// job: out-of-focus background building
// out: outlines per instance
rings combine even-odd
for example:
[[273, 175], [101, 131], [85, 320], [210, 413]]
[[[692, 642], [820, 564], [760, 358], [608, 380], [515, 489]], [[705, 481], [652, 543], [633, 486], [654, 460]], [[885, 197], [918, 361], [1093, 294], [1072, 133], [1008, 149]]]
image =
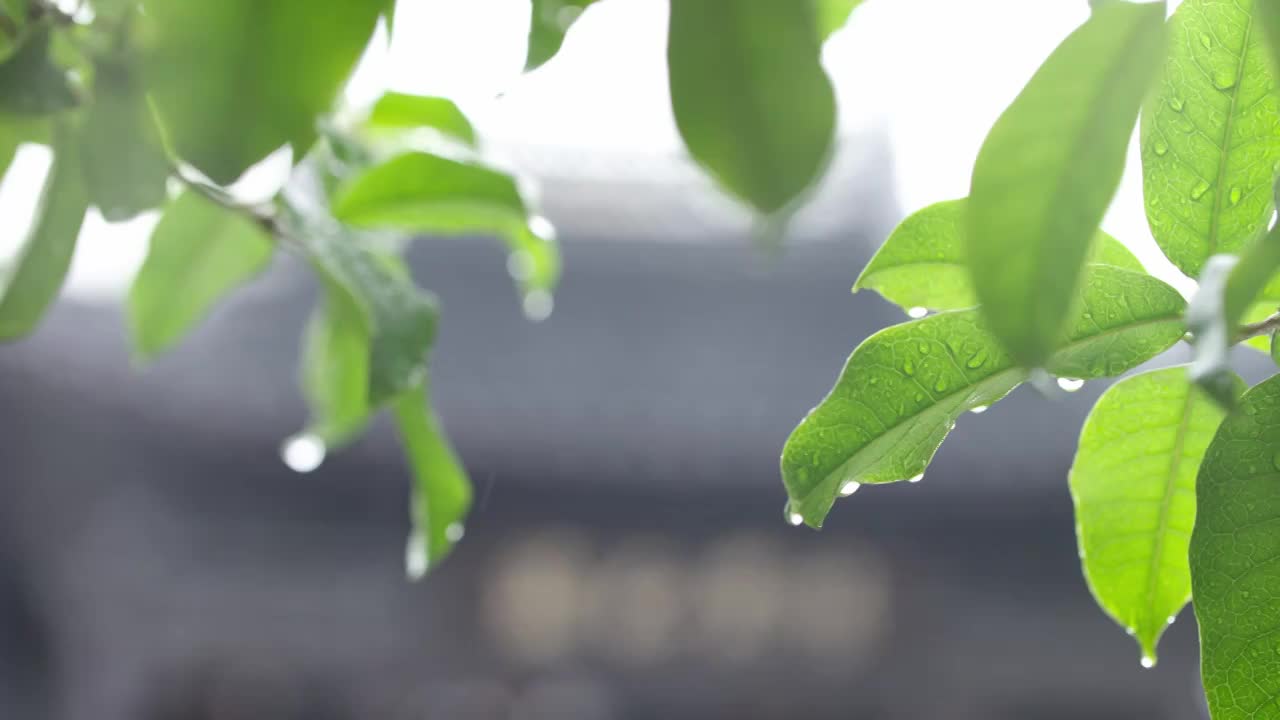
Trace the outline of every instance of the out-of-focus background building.
[[[148, 222], [90, 227], [68, 296], [33, 339], [0, 349], [0, 715], [17, 720], [627, 720], [664, 719], [1075, 720], [1201, 718], [1194, 623], [1189, 611], [1169, 631], [1157, 669], [1141, 670], [1136, 645], [1097, 611], [1080, 576], [1065, 478], [1082, 418], [1105, 384], [1053, 399], [1024, 388], [983, 415], [963, 419], [920, 484], [867, 489], [838, 505], [822, 534], [786, 526], [776, 457], [791, 427], [827, 390], [852, 347], [902, 315], [883, 301], [848, 289], [877, 244], [907, 211], [966, 193], [969, 168], [986, 129], [1048, 50], [1088, 13], [1087, 2], [869, 0], [826, 49], [842, 112], [838, 153], [820, 192], [775, 258], [751, 246], [749, 220], [682, 157], [666, 104], [662, 2], [607, 0], [585, 12], [556, 61], [520, 79], [527, 4], [518, 0], [403, 1], [391, 51], [374, 49], [350, 90], [354, 101], [373, 99], [383, 87], [452, 95], [475, 117], [491, 153], [538, 180], [545, 214], [559, 227], [567, 271], [550, 318], [535, 324], [523, 317], [496, 245], [479, 238], [421, 239], [409, 253], [417, 278], [442, 297], [445, 316], [433, 367], [438, 407], [477, 486], [477, 502], [458, 552], [420, 585], [403, 579], [407, 475], [387, 426], [303, 476], [281, 463], [278, 444], [305, 422], [294, 381], [298, 339], [316, 287], [288, 257], [212, 316], [179, 350], [143, 370], [131, 365], [119, 297], [143, 252]], [[1178, 283], [1144, 228], [1136, 158], [1106, 225], [1158, 274]], [[0, 236], [19, 223], [41, 152], [29, 149], [0, 192]], [[1242, 368], [1257, 375], [1264, 359], [1241, 355]]]

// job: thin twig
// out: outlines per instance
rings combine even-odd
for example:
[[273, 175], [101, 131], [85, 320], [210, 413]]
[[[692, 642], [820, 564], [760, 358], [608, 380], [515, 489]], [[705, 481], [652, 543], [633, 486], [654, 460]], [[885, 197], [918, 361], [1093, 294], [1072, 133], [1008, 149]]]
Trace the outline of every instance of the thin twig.
[[1269, 334], [1280, 328], [1280, 312], [1276, 312], [1263, 320], [1257, 322], [1244, 324], [1241, 326], [1237, 335], [1237, 342], [1261, 335]]

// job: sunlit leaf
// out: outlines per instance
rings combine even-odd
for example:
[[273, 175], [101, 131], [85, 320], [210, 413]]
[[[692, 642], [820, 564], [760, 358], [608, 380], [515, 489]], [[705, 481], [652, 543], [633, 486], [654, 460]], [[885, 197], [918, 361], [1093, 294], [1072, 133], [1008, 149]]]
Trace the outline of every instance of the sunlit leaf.
[[1186, 274], [1195, 277], [1212, 254], [1238, 251], [1264, 229], [1273, 211], [1272, 185], [1280, 153], [1280, 101], [1268, 62], [1264, 38], [1250, 1], [1184, 0], [1169, 21], [1169, 52], [1161, 82], [1144, 109], [1142, 124], [1142, 157], [1147, 217], [1155, 239], [1170, 260]]
[[28, 27], [29, 9], [28, 0], [0, 0], [0, 62], [4, 62], [13, 56], [21, 46], [25, 38]]
[[172, 202], [166, 209], [152, 236], [147, 257], [133, 284], [129, 299], [129, 314], [136, 354], [143, 359], [152, 358], [175, 344], [207, 315], [214, 305], [232, 291], [258, 275], [272, 258], [273, 246], [270, 235], [254, 221], [242, 213], [228, 209], [192, 191], [187, 191]]
[[1280, 671], [1280, 605], [1275, 601], [1280, 595], [1280, 534], [1275, 527], [1280, 514], [1280, 408], [1280, 376], [1275, 376], [1245, 393], [1236, 409], [1227, 417], [1210, 444], [1198, 476], [1196, 488], [1197, 515], [1190, 547], [1190, 562], [1195, 613], [1200, 629], [1203, 684], [1214, 720], [1256, 720], [1280, 717]]
[[431, 128], [472, 146], [476, 145], [476, 134], [470, 122], [452, 101], [445, 98], [413, 95], [389, 91], [381, 97], [374, 106], [368, 120], [369, 125], [378, 128], [410, 129], [415, 128]]
[[80, 171], [77, 144], [65, 128], [59, 128], [54, 141], [54, 159], [43, 189], [33, 225], [12, 266], [8, 267], [0, 279], [0, 340], [15, 339], [33, 331], [60, 291], [68, 271], [88, 205], [88, 201]]
[[847, 23], [853, 11], [861, 4], [863, 0], [815, 0], [817, 15], [817, 21], [820, 37], [824, 41]]
[[[1085, 421], [1069, 480], [1075, 507], [1077, 534], [1084, 573], [1099, 605], [1138, 641], [1147, 665], [1155, 663], [1157, 642], [1167, 626], [1191, 598], [1191, 582], [1187, 554], [1195, 513], [1195, 480], [1202, 457], [1225, 413], [1190, 381], [1185, 367], [1175, 367], [1134, 375], [1115, 384], [1103, 394]], [[1238, 376], [1232, 380], [1237, 396], [1245, 388]]]
[[[944, 313], [885, 329], [867, 339], [853, 352], [831, 393], [795, 428], [783, 451], [781, 467], [792, 511], [807, 524], [819, 528], [837, 496], [860, 483], [886, 483], [910, 479], [922, 474], [939, 445], [963, 412], [988, 405], [1004, 396], [1026, 377], [986, 327], [978, 309]], [[1183, 298], [1172, 288], [1150, 276], [1111, 266], [1091, 265], [1082, 288], [1081, 312], [1046, 365], [1050, 373], [1081, 379], [1118, 375], [1166, 350], [1182, 336]]]
[[32, 31], [15, 53], [6, 61], [0, 64], [0, 113], [19, 115], [51, 115], [74, 107], [80, 102], [80, 91], [66, 71], [55, 63], [51, 56], [52, 30], [45, 24]]
[[813, 6], [807, 2], [777, 2], [773, 0], [741, 0], [733, 2], [688, 1], [671, 2], [668, 50], [670, 92], [676, 124], [691, 155], [728, 191], [764, 213], [776, 213], [797, 199], [822, 175], [831, 145], [836, 121], [833, 89], [820, 63], [821, 43]]
[[182, 157], [218, 183], [233, 182], [244, 170], [285, 144], [291, 144], [299, 157], [314, 141], [316, 117], [329, 108], [368, 43], [385, 3], [366, 0], [221, 0], [201, 3], [188, 0], [141, 0], [145, 11], [140, 16], [149, 53], [144, 64], [155, 104], [174, 149]]
[[[973, 290], [970, 272], [964, 257], [965, 199], [940, 202], [920, 210], [905, 219], [892, 233], [865, 268], [854, 285], [854, 292], [870, 288], [906, 310], [914, 309], [947, 310], [973, 307], [978, 304]], [[1145, 269], [1127, 248], [1111, 236], [1099, 230], [1092, 244], [1090, 262], [1112, 265], [1141, 272]]]
[[973, 172], [968, 211], [967, 254], [977, 294], [991, 328], [1019, 364], [1036, 368], [1049, 359], [1067, 316], [1091, 241], [1120, 180], [1127, 146], [1140, 104], [1157, 69], [1163, 44], [1165, 3], [1110, 2], [1096, 5], [1090, 18], [1054, 51], [992, 128], [980, 151]]
[[548, 61], [560, 50], [566, 34], [581, 13], [597, 0], [532, 0], [530, 29], [528, 39], [528, 48], [525, 68], [526, 72], [534, 70]]
[[411, 505], [413, 527], [406, 553], [406, 569], [411, 579], [419, 579], [446, 556], [463, 534], [463, 522], [470, 507], [472, 498], [471, 484], [462, 465], [442, 429], [422, 389], [418, 388], [405, 393], [394, 402], [394, 414], [396, 423], [414, 478]]

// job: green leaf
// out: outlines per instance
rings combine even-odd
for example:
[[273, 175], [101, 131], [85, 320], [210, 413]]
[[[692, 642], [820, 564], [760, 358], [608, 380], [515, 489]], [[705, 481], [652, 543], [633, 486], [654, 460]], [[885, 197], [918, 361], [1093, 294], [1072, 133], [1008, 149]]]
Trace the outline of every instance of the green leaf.
[[149, 52], [144, 65], [154, 101], [168, 138], [177, 154], [217, 182], [225, 184], [281, 146], [291, 144], [299, 157], [314, 141], [316, 117], [329, 109], [368, 43], [385, 3], [366, 0], [220, 0], [211, 3], [186, 0], [141, 0], [145, 11], [140, 17]]
[[463, 142], [470, 146], [475, 146], [477, 141], [475, 131], [467, 118], [452, 101], [444, 98], [412, 95], [395, 92], [388, 92], [382, 96], [374, 106], [367, 123], [376, 128], [406, 129], [411, 128], [430, 128]]
[[28, 27], [29, 9], [28, 0], [0, 0], [0, 62], [6, 61], [18, 51], [25, 39]]
[[[920, 210], [908, 217], [895, 229], [863, 271], [854, 285], [854, 290], [871, 289], [905, 309], [919, 308], [946, 310], [974, 307], [978, 304], [972, 286], [969, 270], [964, 258], [965, 199], [940, 202]], [[1108, 234], [1098, 231], [1093, 241], [1090, 262], [1112, 265], [1141, 272], [1145, 269], [1128, 249]]]
[[531, 71], [546, 63], [560, 50], [566, 34], [583, 10], [592, 4], [597, 0], [531, 0], [532, 9], [525, 72]]
[[1199, 286], [1189, 305], [1186, 317], [1187, 328], [1193, 337], [1194, 357], [1188, 371], [1190, 380], [1199, 385], [1224, 407], [1233, 405], [1236, 397], [1233, 378], [1229, 363], [1229, 349], [1236, 340], [1236, 323], [1228, 319], [1225, 298], [1228, 279], [1238, 259], [1229, 255], [1217, 255], [1209, 259], [1201, 274]]
[[74, 107], [80, 103], [80, 92], [65, 70], [54, 62], [51, 55], [52, 30], [46, 24], [34, 29], [16, 52], [6, 61], [0, 64], [0, 112], [22, 116], [33, 115], [52, 115]]
[[1196, 481], [1197, 516], [1189, 550], [1194, 606], [1200, 629], [1202, 677], [1211, 713], [1215, 720], [1259, 720], [1280, 717], [1280, 672], [1276, 672], [1280, 645], [1280, 576], [1280, 532], [1276, 532], [1280, 511], [1280, 378], [1276, 375], [1245, 393], [1236, 409], [1224, 421], [1209, 446]]
[[328, 447], [341, 446], [363, 428], [371, 411], [369, 402], [371, 343], [367, 323], [360, 309], [345, 291], [326, 283], [326, 293], [322, 306], [313, 313], [305, 330], [301, 368], [301, 386], [312, 416], [307, 432], [322, 439]]
[[[813, 527], [819, 527], [838, 495], [863, 483], [888, 483], [920, 476], [943, 439], [963, 412], [986, 406], [1006, 395], [1028, 375], [1008, 356], [987, 329], [978, 309], [943, 313], [886, 329], [865, 340], [852, 354], [831, 393], [795, 428], [782, 453], [781, 471], [790, 499], [790, 512]], [[1082, 288], [1081, 313], [1047, 366], [1051, 373], [1083, 379], [1121, 374], [1167, 349], [1182, 336], [1183, 298], [1172, 288], [1149, 276], [1110, 266], [1091, 266]]]
[[[1086, 419], [1069, 479], [1075, 509], [1077, 534], [1084, 572], [1097, 603], [1139, 642], [1146, 666], [1155, 664], [1157, 642], [1167, 626], [1191, 598], [1191, 582], [1187, 554], [1195, 512], [1195, 479], [1202, 457], [1225, 413], [1189, 381], [1185, 367], [1175, 367], [1134, 375], [1115, 384], [1104, 393]], [[1235, 394], [1244, 390], [1243, 381], [1234, 376]]]
[[148, 255], [132, 286], [129, 299], [129, 315], [136, 355], [142, 359], [151, 359], [175, 344], [207, 315], [214, 305], [229, 293], [258, 275], [269, 264], [273, 251], [272, 239], [265, 230], [242, 213], [221, 206], [193, 191], [187, 191], [174, 200], [166, 209], [152, 236]]
[[49, 136], [50, 124], [47, 120], [0, 115], [0, 180], [7, 171], [19, 147], [25, 143], [49, 144], [50, 140]]
[[835, 124], [835, 103], [831, 84], [820, 63], [821, 41], [813, 6], [807, 2], [777, 2], [773, 0], [740, 0], [732, 3], [697, 1], [671, 2], [667, 57], [672, 105], [677, 126], [690, 154], [728, 191], [765, 214], [779, 212], [798, 199], [823, 173], [832, 143]]
[[518, 226], [525, 222], [527, 211], [514, 180], [506, 174], [477, 164], [455, 160], [424, 152], [408, 152], [360, 173], [342, 185], [334, 197], [334, 214], [339, 220], [357, 226], [394, 228], [414, 232], [462, 232], [489, 231]]
[[992, 128], [979, 153], [973, 173], [968, 212], [967, 254], [977, 294], [992, 330], [1018, 362], [1025, 367], [1039, 367], [1050, 357], [1067, 316], [1091, 241], [1120, 180], [1127, 146], [1140, 104], [1157, 67], [1163, 43], [1165, 3], [1113, 2], [1095, 6], [1092, 16], [1058, 46]]
[[862, 2], [862, 0], [816, 0], [817, 22], [821, 40], [825, 41], [836, 31], [844, 27], [852, 13]]
[[126, 220], [143, 211], [163, 205], [166, 195], [166, 184], [171, 168], [146, 99], [145, 90], [136, 75], [136, 69], [127, 58], [103, 58], [96, 64], [93, 102], [87, 109], [82, 132], [82, 166], [91, 202], [99, 208], [104, 218], [113, 222]]
[[288, 197], [282, 220], [286, 236], [299, 245], [326, 284], [326, 303], [346, 303], [349, 307], [330, 311], [348, 318], [359, 317], [371, 345], [367, 388], [367, 406], [376, 408], [418, 385], [425, 376], [427, 353], [434, 340], [438, 311], [434, 297], [418, 289], [400, 259], [376, 251], [366, 236], [336, 223]]
[[396, 400], [394, 410], [396, 423], [414, 478], [411, 508], [413, 527], [406, 553], [406, 568], [411, 579], [420, 579], [429, 568], [439, 564], [462, 536], [464, 520], [472, 501], [471, 483], [454, 450], [445, 435], [421, 388], [407, 392]]
[[1157, 243], [1174, 264], [1191, 277], [1197, 277], [1209, 255], [1239, 250], [1265, 228], [1274, 208], [1271, 188], [1280, 154], [1280, 101], [1250, 1], [1184, 0], [1169, 22], [1170, 48], [1159, 89], [1147, 103], [1142, 120], [1142, 155], [1147, 217]]
[[65, 128], [58, 128], [54, 141], [54, 159], [44, 186], [33, 226], [13, 265], [7, 269], [7, 276], [0, 280], [0, 340], [17, 339], [33, 331], [60, 291], [69, 269], [88, 204], [88, 200], [81, 176], [76, 143]]
[[394, 34], [397, 4], [398, 0], [384, 0], [384, 5], [382, 14], [387, 27], [388, 34]]
[[1275, 291], [1271, 286], [1275, 284], [1274, 277], [1280, 266], [1280, 226], [1259, 237], [1245, 249], [1228, 276], [1223, 298], [1225, 319], [1230, 329], [1238, 327], [1242, 319], [1258, 302], [1268, 300]]

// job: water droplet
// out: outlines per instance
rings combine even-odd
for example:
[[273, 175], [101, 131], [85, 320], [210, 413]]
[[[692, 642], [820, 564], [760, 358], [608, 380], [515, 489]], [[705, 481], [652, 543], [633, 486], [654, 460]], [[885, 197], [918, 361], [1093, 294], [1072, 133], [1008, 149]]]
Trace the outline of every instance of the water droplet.
[[282, 444], [280, 452], [282, 461], [292, 470], [299, 473], [309, 473], [317, 469], [325, 460], [327, 449], [323, 439], [312, 433], [302, 433], [288, 438]]
[[1238, 187], [1231, 188], [1229, 196], [1230, 204], [1234, 206], [1239, 203], [1242, 198], [1242, 190]]
[[445, 538], [452, 543], [456, 543], [462, 540], [465, 534], [465, 526], [457, 521], [447, 526], [445, 532]]
[[1211, 49], [1213, 45], [1212, 37], [1207, 33], [1201, 32], [1199, 38], [1200, 42], [1202, 46], [1206, 49]]
[[527, 223], [528, 228], [533, 234], [542, 239], [547, 240], [555, 240], [557, 233], [556, 228], [546, 217], [539, 215], [534, 215], [528, 218]]
[[1157, 137], [1152, 144], [1152, 149], [1157, 156], [1163, 156], [1168, 153], [1169, 148], [1167, 143], [1163, 138]]
[[1167, 619], [1167, 624], [1172, 625], [1176, 620], [1176, 616], [1175, 616], [1170, 615]]
[[978, 368], [985, 364], [988, 358], [988, 354], [985, 349], [981, 349], [972, 355], [966, 362], [966, 367], [973, 369]]
[[525, 281], [532, 275], [533, 269], [533, 261], [531, 256], [528, 252], [522, 251], [512, 252], [508, 257], [507, 264], [508, 272], [512, 278], [518, 281]]
[[427, 538], [417, 531], [413, 531], [410, 535], [406, 545], [405, 562], [406, 574], [411, 581], [416, 581], [422, 579], [428, 571], [430, 562]]
[[1073, 392], [1077, 391], [1083, 386], [1085, 381], [1081, 379], [1061, 377], [1057, 379], [1058, 386], [1063, 390], [1067, 392]]
[[910, 358], [908, 358], [904, 361], [902, 369], [904, 373], [909, 376], [914, 375], [915, 368], [914, 364]]
[[803, 516], [799, 513], [794, 511], [788, 510], [787, 519], [788, 523], [793, 526], [796, 527], [800, 526], [804, 520]]
[[855, 481], [849, 481], [840, 487], [839, 493], [841, 497], [847, 497], [853, 495], [861, 486], [861, 484]]
[[907, 310], [907, 315], [913, 319], [917, 319], [925, 317], [928, 313], [928, 308], [917, 306], [916, 307], [912, 307]]
[[1126, 630], [1127, 635], [1131, 636], [1131, 637], [1136, 635], [1136, 631], [1135, 629], [1131, 627], [1127, 627]]
[[878, 384], [878, 378], [876, 377], [870, 377], [868, 381], [869, 385], [874, 385]]
[[921, 481], [924, 477], [924, 473], [920, 473], [910, 478], [908, 478], [907, 482], [912, 483], [917, 483]]
[[946, 391], [948, 387], [948, 383], [946, 377], [939, 377], [934, 385], [935, 391], [940, 392]]
[[918, 344], [917, 348], [920, 354], [928, 354], [930, 351], [930, 347], [928, 343], [922, 341]]
[[1180, 113], [1184, 111], [1184, 102], [1180, 98], [1174, 97], [1170, 97], [1168, 100], [1169, 107], [1174, 111]]
[[1198, 201], [1208, 192], [1210, 185], [1205, 181], [1201, 179], [1192, 190], [1190, 196], [1193, 201]]
[[980, 405], [972, 408], [968, 411], [974, 414], [981, 414], [988, 410], [989, 406], [987, 405]]
[[554, 299], [549, 292], [540, 289], [532, 291], [525, 295], [523, 302], [523, 311], [527, 318], [534, 322], [541, 322], [550, 317], [554, 308]]
[[1145, 654], [1141, 659], [1140, 664], [1145, 669], [1149, 669], [1153, 668], [1157, 664], [1154, 658]]
[[1213, 82], [1216, 87], [1221, 90], [1228, 90], [1234, 87], [1237, 81], [1237, 74], [1233, 71], [1223, 69], [1213, 72]]

